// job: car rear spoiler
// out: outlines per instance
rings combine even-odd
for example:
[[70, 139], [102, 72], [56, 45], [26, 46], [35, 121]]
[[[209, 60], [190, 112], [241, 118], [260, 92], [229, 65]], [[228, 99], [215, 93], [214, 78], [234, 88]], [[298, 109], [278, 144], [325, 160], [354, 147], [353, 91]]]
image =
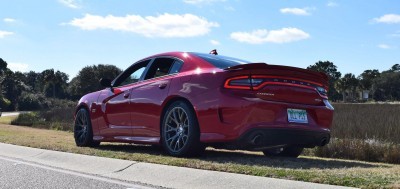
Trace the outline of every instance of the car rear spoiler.
[[327, 83], [329, 79], [328, 75], [322, 72], [319, 72], [311, 70], [293, 67], [288, 66], [274, 65], [270, 65], [266, 63], [250, 63], [246, 64], [242, 64], [226, 68], [223, 70], [230, 71], [249, 70], [257, 69], [276, 70], [284, 70], [291, 71], [299, 73], [302, 73], [307, 75], [311, 75], [315, 77], [319, 78], [323, 80], [322, 82], [325, 83]]

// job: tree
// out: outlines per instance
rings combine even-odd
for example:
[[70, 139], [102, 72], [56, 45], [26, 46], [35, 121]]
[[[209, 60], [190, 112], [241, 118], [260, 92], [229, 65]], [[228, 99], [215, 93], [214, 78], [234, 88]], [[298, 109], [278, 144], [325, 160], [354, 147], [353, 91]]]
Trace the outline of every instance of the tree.
[[398, 64], [394, 64], [396, 65], [393, 65], [389, 71], [394, 72], [399, 72], [400, 70], [400, 65]]
[[9, 69], [8, 68], [5, 72], [4, 82], [3, 80], [2, 85], [4, 88], [4, 96], [11, 101], [10, 110], [14, 110], [18, 109], [18, 101], [20, 96], [23, 91], [29, 90], [29, 87], [23, 82], [24, 78], [24, 74], [20, 72], [15, 72], [15, 73]]
[[349, 94], [349, 97], [353, 99], [354, 99], [354, 95], [359, 82], [358, 83], [358, 79], [353, 75], [355, 74], [348, 73], [346, 74], [345, 74], [343, 78], [339, 79], [336, 83], [336, 87], [338, 90], [338, 91], [342, 93], [343, 97], [343, 101], [345, 102], [347, 101], [346, 94]]
[[99, 81], [101, 78], [105, 78], [112, 79], [119, 75], [122, 71], [122, 70], [113, 65], [105, 65], [101, 64], [99, 65], [87, 66], [80, 70], [78, 74], [75, 78], [73, 78], [69, 84], [68, 91], [72, 98], [77, 99], [84, 95], [85, 94], [99, 90], [105, 88], [101, 86]]
[[374, 80], [373, 87], [373, 96], [374, 100], [378, 101], [395, 100], [400, 100], [400, 70], [398, 64], [395, 64], [391, 69], [382, 72], [379, 77]]
[[3, 94], [3, 84], [4, 86], [3, 82], [5, 77], [5, 73], [7, 69], [7, 62], [5, 61], [1, 58], [0, 59], [0, 108], [4, 108], [10, 104], [8, 103], [10, 103], [8, 99], [4, 99]]
[[1, 58], [0, 59], [0, 74], [3, 74], [7, 67], [7, 62], [5, 61]]
[[332, 62], [328, 61], [319, 61], [312, 65], [308, 66], [307, 69], [308, 69], [325, 73], [328, 75], [329, 79], [329, 87], [328, 96], [331, 100], [335, 101], [339, 99], [341, 97], [335, 88], [335, 82], [341, 77], [341, 73], [338, 71], [336, 66]]
[[1, 98], [3, 93], [2, 90], [2, 85], [4, 78], [5, 73], [7, 69], [7, 62], [2, 59], [1, 57], [0, 59], [0, 96]]
[[366, 90], [370, 90], [372, 87], [374, 79], [380, 77], [380, 72], [378, 70], [374, 69], [375, 70], [366, 70], [358, 77], [360, 86], [361, 89]]
[[44, 81], [45, 82], [43, 91], [47, 97], [59, 98], [63, 98], [66, 96], [65, 92], [67, 87], [68, 75], [64, 73], [59, 71], [55, 72], [54, 69], [47, 69], [49, 70], [45, 70], [41, 73], [42, 77], [41, 77]]
[[31, 90], [31, 92], [41, 92], [43, 91], [43, 87], [41, 87], [43, 84], [43, 80], [40, 76], [41, 74], [37, 72], [31, 71], [24, 73], [25, 77], [25, 84], [29, 86]]

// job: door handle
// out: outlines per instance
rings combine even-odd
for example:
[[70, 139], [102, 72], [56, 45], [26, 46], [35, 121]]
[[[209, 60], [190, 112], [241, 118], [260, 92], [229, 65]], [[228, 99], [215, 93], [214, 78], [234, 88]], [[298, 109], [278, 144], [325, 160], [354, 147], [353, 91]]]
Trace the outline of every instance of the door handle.
[[124, 98], [128, 98], [130, 95], [130, 93], [126, 93], [122, 96], [124, 96]]
[[168, 83], [161, 83], [160, 85], [159, 83], [159, 88], [162, 89], [166, 88], [167, 84]]

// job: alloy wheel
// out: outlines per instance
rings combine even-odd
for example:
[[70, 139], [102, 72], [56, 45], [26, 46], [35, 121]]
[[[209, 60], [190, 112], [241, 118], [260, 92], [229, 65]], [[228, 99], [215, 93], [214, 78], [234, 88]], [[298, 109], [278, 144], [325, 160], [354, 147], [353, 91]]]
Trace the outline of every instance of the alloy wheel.
[[165, 130], [164, 135], [166, 142], [167, 147], [173, 152], [178, 152], [187, 144], [189, 137], [189, 121], [187, 112], [182, 108], [180, 107], [175, 107], [167, 114], [167, 118], [164, 126]]
[[77, 142], [81, 144], [85, 143], [89, 127], [89, 121], [85, 110], [84, 109], [80, 109], [76, 115], [75, 126], [74, 133], [75, 131], [75, 138]]

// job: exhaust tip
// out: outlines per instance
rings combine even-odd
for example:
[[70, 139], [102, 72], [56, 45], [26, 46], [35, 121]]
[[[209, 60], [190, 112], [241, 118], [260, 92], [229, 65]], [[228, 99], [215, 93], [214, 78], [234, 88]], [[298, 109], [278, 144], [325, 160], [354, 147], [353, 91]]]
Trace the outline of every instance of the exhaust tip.
[[261, 145], [262, 144], [262, 140], [263, 136], [261, 134], [257, 134], [251, 139], [250, 143], [254, 145]]
[[321, 145], [321, 147], [326, 145], [326, 143], [327, 145], [329, 141], [328, 138], [325, 137], [321, 139], [319, 145], [320, 147]]

